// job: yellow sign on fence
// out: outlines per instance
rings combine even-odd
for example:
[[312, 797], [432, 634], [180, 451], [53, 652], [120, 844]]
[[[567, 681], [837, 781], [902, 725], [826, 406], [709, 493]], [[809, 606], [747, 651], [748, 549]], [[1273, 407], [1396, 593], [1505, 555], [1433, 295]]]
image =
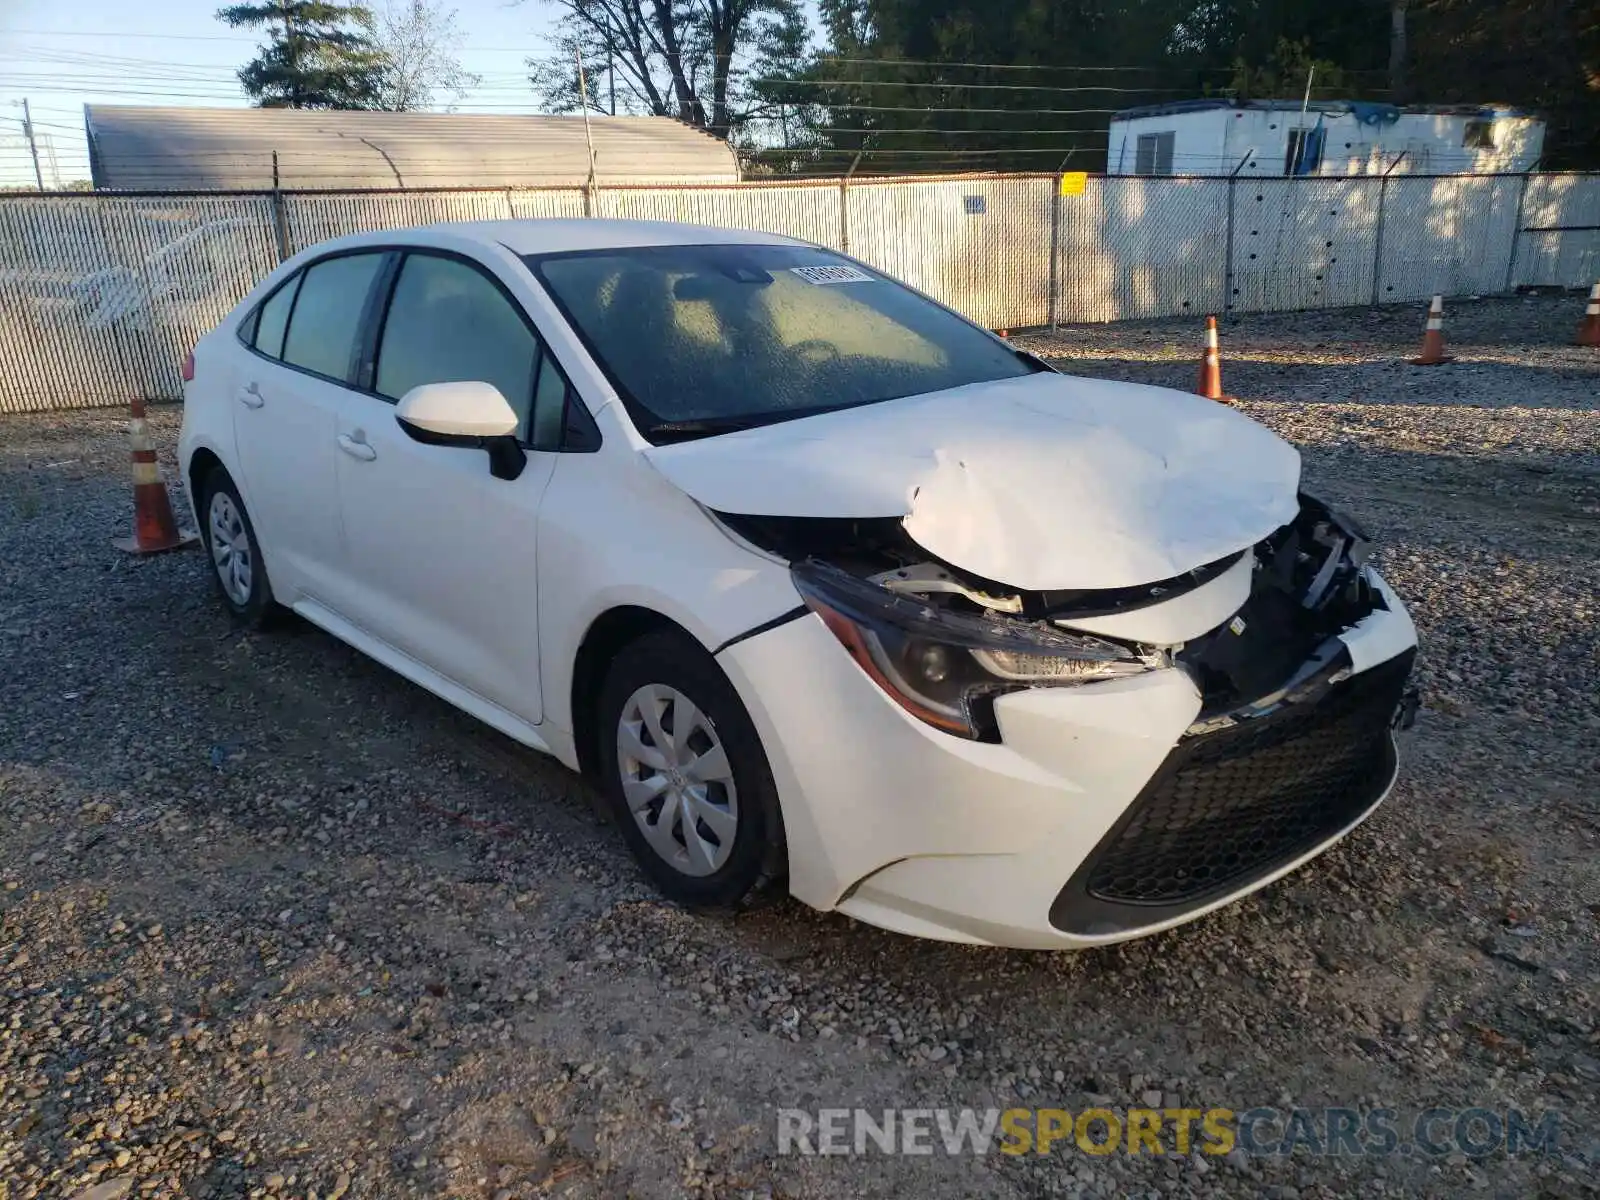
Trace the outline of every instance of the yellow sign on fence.
[[1067, 172], [1062, 174], [1060, 182], [1060, 196], [1079, 196], [1084, 194], [1088, 176], [1088, 172]]

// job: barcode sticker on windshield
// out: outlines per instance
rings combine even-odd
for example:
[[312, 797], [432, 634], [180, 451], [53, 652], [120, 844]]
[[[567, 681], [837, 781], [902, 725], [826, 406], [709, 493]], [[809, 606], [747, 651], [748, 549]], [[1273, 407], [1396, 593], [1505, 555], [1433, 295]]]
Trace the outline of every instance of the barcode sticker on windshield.
[[825, 285], [875, 281], [872, 276], [852, 266], [844, 265], [821, 265], [789, 268], [796, 275], [814, 285]]

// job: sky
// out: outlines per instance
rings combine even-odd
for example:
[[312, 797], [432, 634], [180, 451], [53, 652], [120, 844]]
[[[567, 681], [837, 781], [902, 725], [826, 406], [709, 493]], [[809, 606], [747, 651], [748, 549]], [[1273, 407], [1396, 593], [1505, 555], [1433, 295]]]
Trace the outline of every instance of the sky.
[[[214, 16], [222, 0], [145, 0], [136, 6], [124, 0], [0, 0], [0, 186], [34, 185], [33, 166], [23, 134], [21, 100], [29, 99], [46, 188], [89, 178], [82, 105], [89, 102], [152, 105], [242, 106], [247, 103], [234, 76], [264, 38], [225, 26]], [[526, 82], [525, 58], [548, 56], [554, 6], [546, 0], [455, 0], [463, 66], [484, 81], [455, 106], [463, 112], [535, 112], [533, 95]]]

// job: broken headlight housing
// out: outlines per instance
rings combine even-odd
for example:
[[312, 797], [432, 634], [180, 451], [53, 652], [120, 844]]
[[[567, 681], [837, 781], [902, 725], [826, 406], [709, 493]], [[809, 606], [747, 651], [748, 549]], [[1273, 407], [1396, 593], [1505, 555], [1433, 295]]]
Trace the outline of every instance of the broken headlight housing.
[[958, 612], [895, 593], [838, 568], [809, 559], [792, 567], [793, 582], [808, 607], [816, 613], [860, 666], [897, 704], [919, 719], [948, 733], [976, 740], [999, 740], [992, 704], [997, 695], [1027, 688], [1071, 685], [1142, 673], [1163, 664], [1158, 656], [1142, 655], [1120, 644], [998, 614]]

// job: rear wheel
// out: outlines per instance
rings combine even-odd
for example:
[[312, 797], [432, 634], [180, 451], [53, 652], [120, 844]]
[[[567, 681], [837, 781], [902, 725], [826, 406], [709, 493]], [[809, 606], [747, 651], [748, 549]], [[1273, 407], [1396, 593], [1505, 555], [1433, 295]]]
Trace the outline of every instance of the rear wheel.
[[643, 868], [670, 898], [694, 906], [735, 907], [775, 888], [785, 872], [784, 838], [775, 785], [756, 731], [737, 694], [706, 651], [681, 632], [661, 632], [646, 636], [620, 651], [602, 687], [598, 708], [602, 776], [616, 821]]
[[254, 529], [236, 486], [224, 468], [217, 466], [207, 476], [202, 492], [201, 511], [203, 537], [213, 565], [213, 579], [225, 606], [237, 621], [251, 628], [262, 628], [270, 624], [282, 611], [275, 601], [264, 562], [261, 558]]

